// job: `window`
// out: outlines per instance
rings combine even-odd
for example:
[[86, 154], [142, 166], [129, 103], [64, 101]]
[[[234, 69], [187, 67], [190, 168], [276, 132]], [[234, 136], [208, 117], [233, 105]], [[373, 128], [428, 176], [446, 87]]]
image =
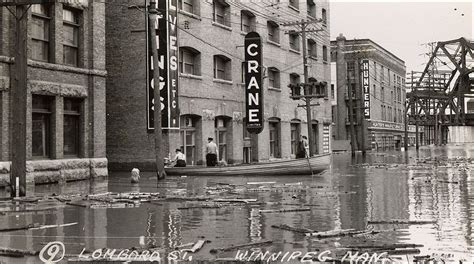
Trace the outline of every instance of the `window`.
[[384, 87], [381, 87], [381, 99], [383, 103], [385, 100], [385, 96]]
[[290, 123], [291, 135], [291, 154], [295, 156], [298, 150], [299, 136], [299, 128], [300, 124], [295, 122], [298, 122], [296, 121], [292, 121], [291, 125]]
[[329, 61], [326, 59], [328, 59], [327, 52], [327, 46], [323, 45], [323, 61], [325, 62]]
[[231, 80], [231, 60], [228, 58], [222, 55], [215, 55], [214, 58], [214, 78], [216, 79], [227, 80]]
[[191, 0], [179, 0], [179, 9], [188, 13], [199, 15], [199, 1]]
[[267, 24], [268, 36], [268, 40], [276, 43], [280, 43], [280, 32], [278, 24], [272, 21], [268, 21]]
[[272, 118], [269, 120], [270, 144], [270, 157], [275, 158], [279, 158], [281, 157], [280, 152], [280, 124], [278, 119], [276, 118]]
[[289, 35], [289, 43], [290, 49], [297, 51], [301, 50], [300, 49], [299, 36], [299, 34], [294, 32], [290, 32]]
[[33, 95], [32, 98], [32, 156], [35, 157], [47, 158], [50, 156], [51, 126], [52, 102], [53, 98], [48, 96]]
[[299, 9], [299, 0], [289, 0], [289, 6], [295, 8], [295, 9]]
[[249, 11], [245, 10], [242, 10], [241, 13], [241, 31], [248, 33], [249, 32], [256, 31], [255, 26], [255, 21], [256, 19], [254, 14]]
[[307, 0], [307, 15], [312, 17], [315, 18], [316, 16], [316, 5], [314, 1], [315, 0]]
[[335, 99], [335, 85], [333, 84], [331, 84], [331, 98], [334, 99]]
[[326, 25], [327, 23], [327, 14], [326, 9], [322, 8], [322, 19], [323, 25]]
[[35, 60], [48, 62], [50, 57], [50, 24], [51, 18], [50, 13], [50, 9], [48, 5], [38, 4], [31, 6], [32, 13], [31, 20], [31, 59]]
[[377, 80], [377, 66], [375, 60], [374, 63], [374, 80]]
[[189, 115], [183, 115], [181, 118], [181, 129], [180, 133], [181, 137], [181, 145], [180, 147], [186, 157], [186, 163], [189, 165], [196, 165], [196, 147], [195, 143], [196, 133], [196, 125], [199, 119]]
[[308, 56], [313, 57], [317, 57], [317, 48], [316, 41], [312, 39], [308, 39], [307, 43], [308, 55]]
[[227, 130], [226, 125], [227, 127], [227, 121], [223, 118], [218, 116], [215, 120], [215, 130], [217, 142], [216, 143], [218, 147], [219, 155], [219, 161], [223, 160], [227, 161]]
[[81, 104], [81, 100], [73, 98], [64, 98], [64, 125], [63, 138], [64, 142], [63, 147], [63, 152], [65, 156], [79, 156], [80, 140], [80, 126]]
[[193, 75], [197, 75], [197, 76], [201, 75], [200, 68], [200, 55], [199, 51], [189, 47], [180, 47], [179, 52], [180, 50], [179, 59], [179, 65], [180, 73], [188, 74]]
[[221, 0], [214, 0], [213, 3], [213, 21], [220, 24], [230, 27], [231, 26], [230, 21], [230, 7], [225, 1]]
[[274, 88], [280, 89], [280, 73], [278, 69], [271, 67], [272, 68], [268, 68], [268, 73], [269, 87]]
[[63, 9], [63, 63], [67, 65], [74, 66], [78, 66], [78, 60], [79, 38], [79, 15], [77, 11], [68, 9]]

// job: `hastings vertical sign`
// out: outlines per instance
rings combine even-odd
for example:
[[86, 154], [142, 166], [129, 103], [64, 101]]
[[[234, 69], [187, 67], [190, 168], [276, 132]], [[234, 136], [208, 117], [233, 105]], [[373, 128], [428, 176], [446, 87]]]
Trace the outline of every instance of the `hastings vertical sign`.
[[251, 32], [246, 35], [245, 40], [245, 86], [246, 108], [246, 118], [247, 130], [251, 133], [260, 133], [263, 129], [263, 104], [262, 77], [262, 48], [261, 39], [258, 33], [254, 32]]
[[[147, 70], [148, 75], [147, 96], [147, 128], [151, 131], [154, 127], [154, 108], [155, 104], [161, 105], [162, 117], [162, 128], [173, 129], [179, 128], [178, 88], [178, 52], [177, 33], [178, 29], [177, 18], [177, 0], [158, 0], [157, 7], [161, 14], [159, 15], [155, 24], [155, 28], [157, 37], [160, 77], [159, 81], [153, 79], [153, 60], [150, 49], [150, 35], [148, 31], [147, 53], [148, 51]], [[154, 99], [154, 87], [160, 88], [160, 101]]]
[[364, 116], [366, 119], [370, 119], [370, 95], [369, 74], [369, 61], [367, 60], [363, 60], [361, 66], [362, 83], [363, 87], [364, 107]]

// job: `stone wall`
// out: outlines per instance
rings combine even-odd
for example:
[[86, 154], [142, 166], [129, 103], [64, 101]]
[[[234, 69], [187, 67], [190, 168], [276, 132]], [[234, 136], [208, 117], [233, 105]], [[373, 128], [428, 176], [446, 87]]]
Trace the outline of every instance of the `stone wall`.
[[[99, 177], [108, 177], [107, 159], [103, 158], [97, 158], [95, 159], [72, 159], [50, 160], [27, 161], [27, 182], [38, 184], [44, 184], [65, 182], [82, 180], [86, 180]], [[8, 186], [10, 181], [10, 172], [11, 162], [0, 162], [0, 187]]]

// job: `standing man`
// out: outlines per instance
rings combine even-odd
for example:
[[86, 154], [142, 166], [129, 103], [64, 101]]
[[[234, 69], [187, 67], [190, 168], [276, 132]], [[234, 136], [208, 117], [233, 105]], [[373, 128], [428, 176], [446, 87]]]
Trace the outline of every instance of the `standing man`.
[[302, 136], [302, 143], [304, 148], [305, 156], [306, 157], [310, 156], [309, 155], [309, 145], [308, 140], [306, 136]]
[[208, 167], [213, 167], [217, 165], [217, 161], [218, 151], [217, 145], [213, 142], [213, 138], [211, 137], [208, 138], [208, 143], [206, 146], [206, 163]]

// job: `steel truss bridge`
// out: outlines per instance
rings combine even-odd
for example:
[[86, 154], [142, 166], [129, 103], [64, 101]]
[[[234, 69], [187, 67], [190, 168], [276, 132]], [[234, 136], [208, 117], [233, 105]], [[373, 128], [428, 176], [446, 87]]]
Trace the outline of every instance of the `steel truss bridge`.
[[407, 82], [406, 111], [408, 119], [408, 123], [424, 127], [425, 135], [425, 142], [428, 144], [441, 144], [446, 143], [447, 139], [448, 126], [458, 126], [469, 125], [474, 126], [474, 113], [470, 113], [466, 110], [467, 100], [474, 97], [474, 42], [465, 38], [450, 40], [431, 44], [430, 58], [423, 72], [415, 72], [407, 73]]

